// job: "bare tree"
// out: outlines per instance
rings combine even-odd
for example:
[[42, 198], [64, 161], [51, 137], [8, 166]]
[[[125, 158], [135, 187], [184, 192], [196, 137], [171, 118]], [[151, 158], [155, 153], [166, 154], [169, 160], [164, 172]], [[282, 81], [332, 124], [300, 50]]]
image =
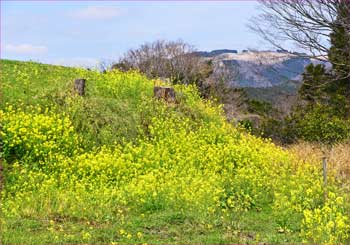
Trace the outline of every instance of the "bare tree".
[[113, 65], [113, 68], [117, 68], [122, 70], [137, 69], [151, 78], [167, 78], [174, 84], [178, 83], [187, 84], [193, 83], [199, 85], [203, 79], [209, 75], [211, 67], [196, 54], [194, 47], [182, 41], [169, 41], [159, 40], [151, 43], [146, 43], [135, 49], [129, 50], [119, 62]]
[[113, 64], [112, 60], [106, 59], [101, 60], [98, 64], [98, 70], [103, 73], [104, 73], [111, 69], [111, 68]]
[[[284, 46], [286, 42], [292, 42], [308, 53], [301, 56], [327, 61], [326, 60], [330, 61], [333, 67], [333, 75], [329, 77], [328, 81], [324, 81], [320, 86], [327, 86], [337, 80], [342, 80], [348, 84], [348, 93], [350, 93], [350, 0], [258, 0], [261, 4], [262, 13], [251, 20], [249, 27], [274, 46], [281, 50], [286, 50]], [[337, 36], [342, 36], [340, 41], [336, 40]]]
[[[342, 26], [350, 33], [350, 0], [264, 0], [260, 0], [262, 12], [260, 15], [252, 19], [249, 27], [256, 32], [271, 44], [280, 49], [285, 50], [283, 42], [290, 40], [309, 53], [311, 57], [321, 59], [326, 59], [329, 52], [330, 44], [330, 36], [333, 30], [338, 26]], [[348, 15], [339, 16], [339, 6], [345, 7]]]

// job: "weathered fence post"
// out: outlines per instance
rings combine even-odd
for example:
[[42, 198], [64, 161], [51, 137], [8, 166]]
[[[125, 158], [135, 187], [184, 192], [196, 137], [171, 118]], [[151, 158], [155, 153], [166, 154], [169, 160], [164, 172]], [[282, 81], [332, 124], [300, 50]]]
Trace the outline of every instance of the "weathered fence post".
[[86, 79], [76, 79], [74, 84], [74, 88], [75, 92], [77, 92], [80, 96], [84, 96], [85, 94]]
[[323, 156], [322, 160], [323, 176], [324, 185], [326, 188], [327, 184], [327, 157], [325, 156]]
[[324, 195], [324, 200], [326, 201], [328, 199], [327, 182], [327, 158], [326, 151], [323, 151], [322, 164], [323, 179]]
[[176, 100], [175, 96], [176, 97], [174, 88], [170, 87], [166, 87], [156, 86], [154, 88], [154, 97], [159, 99], [163, 99], [168, 102], [175, 102]]
[[[4, 157], [3, 150], [3, 140], [1, 134], [0, 135], [0, 199], [2, 198], [2, 194], [1, 194], [3, 187], [3, 181], [4, 183], [3, 176], [3, 155]], [[2, 131], [2, 126], [0, 123], [0, 134]]]

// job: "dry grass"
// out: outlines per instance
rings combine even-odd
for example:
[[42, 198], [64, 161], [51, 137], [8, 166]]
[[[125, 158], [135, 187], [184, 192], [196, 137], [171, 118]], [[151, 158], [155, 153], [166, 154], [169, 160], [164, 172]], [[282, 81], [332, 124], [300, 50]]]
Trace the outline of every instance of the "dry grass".
[[328, 169], [335, 171], [337, 177], [341, 179], [350, 184], [350, 143], [340, 144], [334, 147], [329, 151], [322, 151], [322, 149], [319, 145], [302, 142], [301, 143], [295, 144], [289, 147], [289, 150], [295, 154], [300, 160], [310, 162], [321, 163], [324, 152], [328, 159]]

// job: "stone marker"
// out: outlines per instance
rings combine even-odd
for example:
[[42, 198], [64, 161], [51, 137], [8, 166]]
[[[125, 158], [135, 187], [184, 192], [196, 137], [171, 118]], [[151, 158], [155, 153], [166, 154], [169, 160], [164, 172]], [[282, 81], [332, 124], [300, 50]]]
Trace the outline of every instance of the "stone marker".
[[85, 95], [85, 91], [86, 79], [76, 79], [74, 84], [74, 88], [75, 92], [77, 92], [80, 96], [84, 96]]
[[156, 86], [154, 88], [154, 97], [158, 99], [163, 99], [167, 102], [171, 102], [174, 103], [176, 101], [174, 88], [170, 87], [166, 87]]

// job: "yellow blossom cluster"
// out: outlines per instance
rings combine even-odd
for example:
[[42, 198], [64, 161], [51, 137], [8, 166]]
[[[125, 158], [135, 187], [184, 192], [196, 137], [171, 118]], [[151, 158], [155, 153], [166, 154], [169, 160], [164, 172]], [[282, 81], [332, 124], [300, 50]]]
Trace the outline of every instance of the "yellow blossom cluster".
[[51, 112], [48, 108], [43, 109], [39, 106], [26, 108], [27, 112], [20, 109], [15, 109], [11, 106], [8, 106], [4, 111], [0, 111], [2, 129], [0, 133], [3, 141], [3, 153], [5, 158], [12, 157], [21, 158], [26, 158], [32, 161], [44, 160], [49, 154], [59, 153], [69, 156], [76, 154], [79, 146], [79, 141], [71, 122], [68, 117]]
[[339, 196], [332, 192], [329, 192], [325, 203], [323, 206], [312, 209], [305, 209], [303, 212], [302, 229], [302, 233], [305, 242], [311, 241], [311, 242], [327, 244], [338, 244], [346, 241], [349, 237], [350, 226], [348, 213], [344, 207], [344, 198]]
[[[79, 141], [68, 118], [40, 108], [30, 108], [25, 111], [8, 108], [1, 112], [3, 129], [2, 134], [7, 155], [16, 154], [18, 161], [12, 164], [12, 172], [8, 175], [12, 181], [6, 188], [7, 197], [2, 209], [6, 216], [39, 215], [35, 212], [57, 212], [64, 216], [89, 217], [94, 220], [104, 220], [111, 217], [118, 219], [122, 224], [126, 222], [124, 209], [135, 212], [153, 212], [161, 210], [178, 210], [184, 215], [189, 212], [196, 212], [202, 222], [211, 217], [227, 215], [232, 212], [242, 212], [262, 206], [267, 202], [271, 202], [277, 212], [287, 212], [287, 216], [300, 213], [303, 217], [300, 223], [305, 241], [322, 242], [341, 242], [348, 238], [349, 220], [345, 217], [344, 198], [331, 192], [328, 199], [324, 203], [324, 191], [317, 166], [310, 164], [296, 164], [290, 154], [269, 142], [249, 135], [223, 121], [204, 124], [194, 131], [189, 120], [176, 117], [152, 119], [148, 138], [140, 138], [137, 144], [114, 145], [113, 149], [106, 146], [84, 153], [76, 149]], [[37, 169], [30, 165], [21, 165], [22, 160], [39, 160], [47, 167]], [[89, 232], [82, 232], [83, 241], [88, 241], [91, 237]], [[133, 238], [133, 234], [122, 232], [122, 236], [128, 239]], [[287, 226], [279, 230], [288, 230]], [[142, 236], [135, 234], [135, 239]], [[210, 223], [205, 225], [212, 227]]]

